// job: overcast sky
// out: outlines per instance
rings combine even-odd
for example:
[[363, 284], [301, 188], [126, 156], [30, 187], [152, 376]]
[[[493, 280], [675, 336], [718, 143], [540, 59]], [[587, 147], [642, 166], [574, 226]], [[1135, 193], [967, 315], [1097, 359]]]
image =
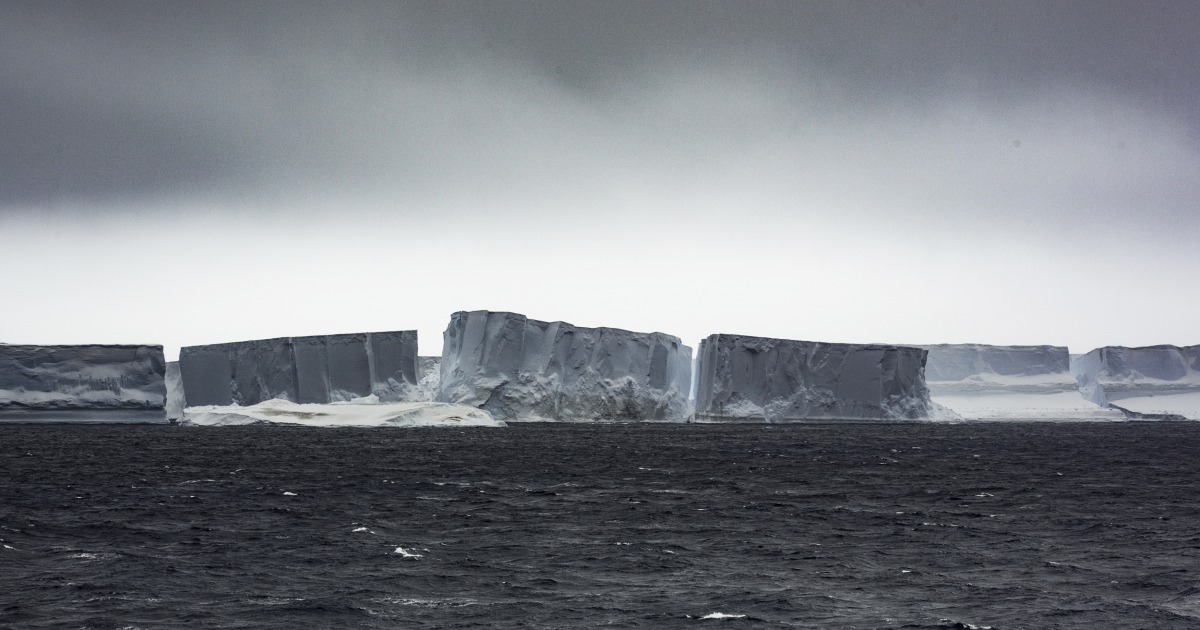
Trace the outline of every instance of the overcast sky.
[[1200, 344], [1200, 2], [467, 2], [463, 3], [23, 2], [0, 1], [0, 340], [12, 343], [161, 343], [173, 359], [181, 345], [296, 335], [418, 328], [422, 354], [436, 354], [451, 311], [512, 310], [540, 319], [676, 334], [689, 344], [718, 332], [837, 342], [1055, 344], [1081, 353], [1099, 345]]

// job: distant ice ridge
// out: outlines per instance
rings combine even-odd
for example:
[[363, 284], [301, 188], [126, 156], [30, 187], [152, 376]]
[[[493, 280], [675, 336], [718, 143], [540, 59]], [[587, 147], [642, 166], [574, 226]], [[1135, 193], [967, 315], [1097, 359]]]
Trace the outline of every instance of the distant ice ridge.
[[0, 419], [30, 421], [165, 422], [165, 362], [161, 345], [64, 345], [48, 346], [0, 344]]
[[926, 351], [920, 348], [871, 344], [839, 344], [721, 334], [714, 334], [702, 341], [699, 352], [696, 418], [697, 422], [781, 422], [815, 420], [913, 420], [942, 418], [945, 412], [931, 403], [924, 379]]
[[181, 425], [206, 426], [221, 426], [255, 424], [283, 424], [322, 427], [500, 427], [506, 424], [492, 418], [488, 413], [470, 406], [428, 402], [380, 403], [373, 396], [364, 399], [363, 403], [299, 404], [280, 399], [275, 399], [249, 406], [207, 406], [189, 407], [184, 412]]
[[1200, 420], [1200, 346], [1182, 347], [1167, 345], [1131, 348], [1116, 346], [1098, 348], [1076, 358], [1072, 363], [1071, 370], [1078, 383], [1083, 396], [1097, 405], [1114, 407], [1131, 412], [1131, 416], [1146, 415], [1153, 417], [1177, 417]]
[[933, 402], [949, 408], [968, 420], [1122, 420], [1124, 415], [1114, 410], [1108, 410], [1084, 399], [1070, 370], [1070, 357], [1067, 348], [1055, 346], [1001, 346], [978, 344], [937, 344], [923, 347], [928, 351], [925, 375]]
[[602, 420], [627, 421], [685, 421], [689, 414], [687, 397], [691, 378], [691, 349], [674, 336], [661, 333], [639, 333], [613, 328], [585, 328], [562, 322], [545, 322], [506, 312], [475, 311], [454, 313], [445, 332], [437, 401], [467, 404], [489, 411], [498, 419], [513, 421], [579, 421]]
[[180, 352], [180, 370], [188, 405], [251, 405], [277, 397], [301, 403], [325, 403], [350, 400], [373, 395], [386, 402], [411, 401], [419, 398], [417, 387], [417, 332], [412, 330], [269, 339], [185, 347]]

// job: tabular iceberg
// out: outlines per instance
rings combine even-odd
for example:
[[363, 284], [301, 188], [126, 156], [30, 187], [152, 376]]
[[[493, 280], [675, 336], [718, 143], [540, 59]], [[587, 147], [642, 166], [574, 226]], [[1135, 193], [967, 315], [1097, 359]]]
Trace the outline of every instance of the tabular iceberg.
[[1113, 346], [1098, 348], [1076, 358], [1072, 363], [1071, 370], [1084, 397], [1101, 406], [1113, 406], [1134, 416], [1180, 417], [1200, 420], [1200, 346], [1181, 347], [1169, 345], [1145, 347], [1127, 347]]
[[251, 405], [275, 398], [301, 403], [330, 403], [375, 396], [380, 400], [390, 402], [411, 400], [416, 396], [417, 368], [417, 331], [393, 331], [269, 339], [185, 347], [180, 352], [180, 371], [188, 405]]
[[926, 351], [922, 348], [885, 345], [824, 343], [723, 334], [714, 334], [702, 341], [699, 352], [696, 420], [700, 422], [764, 422], [859, 420], [908, 420], [925, 419], [935, 414], [924, 379]]
[[966, 419], [985, 420], [1013, 419], [1026, 420], [1120, 420], [1125, 416], [1114, 410], [1107, 410], [1083, 398], [1070, 371], [1070, 356], [1067, 348], [1056, 346], [1001, 346], [978, 344], [941, 344], [924, 346], [928, 353], [925, 375], [933, 402], [949, 408]]
[[583, 328], [568, 323], [533, 320], [517, 313], [478, 311], [454, 313], [445, 332], [437, 401], [467, 404], [487, 410], [500, 421], [579, 421], [598, 420], [639, 421], [644, 420], [685, 421], [688, 414], [687, 396], [691, 375], [691, 349], [674, 336], [661, 333], [639, 333], [613, 328]]
[[77, 345], [45, 346], [0, 344], [0, 419], [38, 421], [141, 422], [163, 422], [166, 391], [164, 382], [165, 364], [162, 345]]

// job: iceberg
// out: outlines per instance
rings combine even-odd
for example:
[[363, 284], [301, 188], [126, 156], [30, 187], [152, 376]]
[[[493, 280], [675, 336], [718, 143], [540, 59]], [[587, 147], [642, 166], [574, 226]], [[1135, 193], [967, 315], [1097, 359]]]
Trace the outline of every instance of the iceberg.
[[534, 320], [518, 313], [475, 311], [454, 313], [444, 335], [437, 401], [471, 405], [488, 411], [498, 419], [512, 421], [686, 421], [688, 414], [687, 396], [691, 378], [691, 348], [682, 344], [679, 338], [659, 332], [641, 333], [612, 328], [584, 328], [567, 323]]
[[1157, 345], [1146, 347], [1132, 347], [1110, 346], [1098, 348], [1076, 358], [1071, 365], [1071, 371], [1077, 381], [1082, 395], [1095, 404], [1120, 410], [1131, 417], [1140, 417], [1200, 420], [1200, 346]]
[[703, 340], [700, 345], [695, 419], [699, 422], [754, 422], [894, 420], [916, 420], [936, 417], [939, 411], [931, 402], [924, 378], [926, 351], [920, 348], [888, 345], [827, 343], [723, 334], [714, 334]]
[[275, 398], [301, 403], [330, 403], [374, 396], [385, 402], [414, 400], [417, 396], [417, 331], [392, 331], [269, 339], [186, 347], [181, 348], [179, 364], [186, 404], [200, 406], [252, 405]]
[[952, 410], [967, 420], [1122, 420], [1124, 415], [1114, 410], [1108, 410], [1087, 400], [1080, 394], [1078, 385], [1070, 370], [1070, 356], [1067, 348], [1047, 345], [1029, 346], [1002, 346], [979, 344], [940, 344], [923, 346], [928, 352], [925, 374], [932, 401]]
[[162, 345], [56, 345], [52, 346], [0, 344], [0, 421], [164, 422], [166, 390], [164, 381], [165, 363]]
[[279, 399], [274, 399], [249, 406], [196, 406], [185, 409], [180, 425], [187, 426], [225, 426], [255, 424], [299, 425], [317, 427], [501, 427], [506, 425], [494, 419], [486, 412], [469, 406], [427, 402], [379, 403], [373, 400], [366, 404], [342, 403], [320, 404], [301, 404]]

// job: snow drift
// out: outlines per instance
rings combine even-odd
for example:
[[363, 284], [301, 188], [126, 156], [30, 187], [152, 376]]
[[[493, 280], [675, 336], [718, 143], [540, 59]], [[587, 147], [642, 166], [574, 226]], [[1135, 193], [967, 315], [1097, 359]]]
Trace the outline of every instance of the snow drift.
[[713, 334], [702, 341], [699, 351], [696, 420], [702, 422], [739, 422], [756, 421], [777, 422], [815, 420], [912, 420], [929, 418], [935, 414], [924, 379], [926, 351], [920, 348], [871, 344], [837, 344], [723, 334]]
[[38, 421], [165, 422], [165, 362], [161, 345], [71, 345], [45, 346], [0, 344], [0, 419]]
[[437, 401], [460, 403], [485, 409], [498, 419], [526, 421], [650, 420], [683, 421], [688, 416], [687, 396], [691, 375], [691, 349], [674, 336], [661, 333], [640, 333], [612, 328], [585, 328], [562, 322], [545, 322], [506, 312], [475, 311], [454, 313], [445, 332]]
[[269, 339], [186, 347], [181, 349], [179, 362], [184, 392], [188, 405], [250, 405], [276, 398], [302, 403], [325, 403], [343, 401], [374, 395], [386, 402], [406, 401], [416, 399], [417, 367], [417, 331], [393, 331]]
[[1137, 414], [1166, 417], [1180, 417], [1200, 420], [1200, 346], [1181, 347], [1169, 345], [1127, 348], [1114, 346], [1098, 348], [1076, 358], [1072, 363], [1071, 369], [1083, 396], [1097, 405], [1112, 406]]
[[505, 424], [494, 419], [486, 412], [469, 406], [428, 402], [380, 403], [369, 397], [366, 404], [344, 403], [320, 404], [299, 404], [280, 399], [275, 399], [248, 406], [209, 406], [189, 407], [184, 412], [181, 425], [206, 426], [223, 426], [253, 424], [281, 424], [323, 427], [501, 427]]

